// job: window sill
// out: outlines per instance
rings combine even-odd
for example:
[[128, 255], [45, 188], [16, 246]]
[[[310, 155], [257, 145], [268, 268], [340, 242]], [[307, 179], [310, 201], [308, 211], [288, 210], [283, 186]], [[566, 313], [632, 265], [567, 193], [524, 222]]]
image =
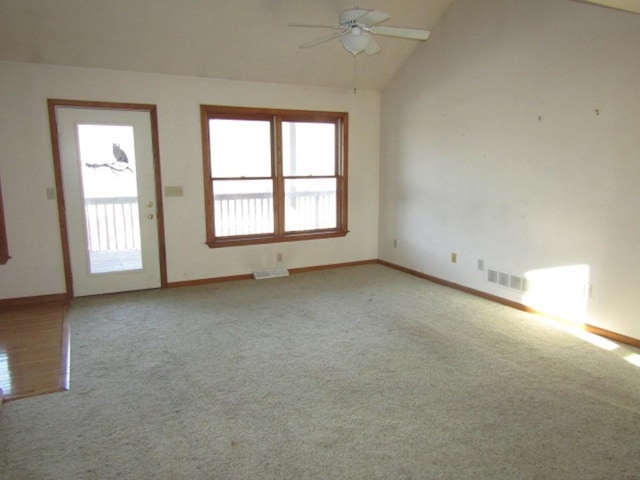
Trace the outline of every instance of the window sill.
[[289, 234], [280, 236], [274, 235], [267, 235], [221, 238], [209, 240], [205, 243], [211, 248], [219, 248], [239, 246], [243, 246], [261, 244], [280, 243], [298, 241], [345, 237], [349, 231], [340, 231], [332, 230], [332, 231], [305, 233]]

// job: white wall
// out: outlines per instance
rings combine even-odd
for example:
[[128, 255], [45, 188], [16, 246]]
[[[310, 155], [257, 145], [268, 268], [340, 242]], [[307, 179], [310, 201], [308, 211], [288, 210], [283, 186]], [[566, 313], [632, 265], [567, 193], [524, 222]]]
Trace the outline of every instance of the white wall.
[[[2, 182], [11, 261], [0, 267], [0, 299], [63, 293], [65, 289], [56, 201], [46, 200], [46, 188], [54, 186], [53, 160], [48, 127], [47, 98], [156, 104], [158, 108], [162, 185], [183, 185], [184, 197], [164, 198], [168, 280], [174, 282], [236, 275], [274, 266], [277, 252], [283, 252], [285, 266], [289, 268], [377, 259], [377, 245], [379, 141], [379, 94], [375, 92], [325, 89], [104, 70], [0, 62], [0, 178]], [[205, 232], [201, 137], [199, 104], [212, 104], [318, 110], [348, 111], [350, 115], [349, 187], [349, 233], [345, 238], [284, 243], [272, 245], [211, 249], [205, 245]]]
[[[489, 266], [521, 277], [539, 269], [545, 275], [541, 285], [548, 295], [564, 297], [569, 284], [557, 268], [587, 264], [593, 289], [585, 317], [574, 316], [593, 325], [640, 339], [640, 280], [640, 87], [640, 16], [569, 1], [546, 0], [457, 0], [433, 33], [428, 43], [420, 46], [382, 96], [382, 110], [380, 258], [500, 297], [531, 304], [531, 299], [517, 292], [487, 283], [477, 263], [480, 258]], [[450, 263], [451, 252], [459, 253], [458, 264]]]

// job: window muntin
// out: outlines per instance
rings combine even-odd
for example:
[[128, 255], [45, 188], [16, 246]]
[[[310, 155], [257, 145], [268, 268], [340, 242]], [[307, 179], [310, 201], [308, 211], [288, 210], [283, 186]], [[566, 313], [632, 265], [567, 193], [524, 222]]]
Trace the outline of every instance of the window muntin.
[[207, 231], [207, 244], [212, 247], [343, 236], [347, 233], [347, 213], [346, 142], [348, 117], [346, 113], [256, 109], [202, 105], [201, 110], [202, 117]]

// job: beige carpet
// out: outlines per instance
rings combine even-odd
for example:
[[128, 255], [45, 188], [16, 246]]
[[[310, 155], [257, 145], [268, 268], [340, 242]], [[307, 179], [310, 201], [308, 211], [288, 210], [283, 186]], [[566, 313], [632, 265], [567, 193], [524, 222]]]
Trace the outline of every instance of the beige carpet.
[[623, 355], [639, 352], [623, 347], [611, 353], [555, 328], [539, 318], [375, 265], [260, 280], [79, 299], [71, 306], [71, 391], [6, 403], [0, 415], [0, 479], [19, 479], [623, 479], [640, 479], [640, 368], [624, 360]]

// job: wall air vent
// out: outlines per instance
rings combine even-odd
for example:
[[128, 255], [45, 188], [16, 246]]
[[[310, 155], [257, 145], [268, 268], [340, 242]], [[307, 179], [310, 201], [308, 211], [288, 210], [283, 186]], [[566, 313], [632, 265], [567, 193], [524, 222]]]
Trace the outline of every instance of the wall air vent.
[[288, 269], [284, 268], [277, 268], [270, 270], [258, 271], [254, 271], [253, 275], [255, 280], [259, 280], [271, 278], [283, 277], [289, 275]]
[[521, 292], [527, 292], [526, 278], [521, 277], [504, 272], [498, 271], [494, 269], [486, 269], [486, 282]]
[[522, 291], [523, 289], [523, 278], [511, 275], [509, 277], [509, 288]]

